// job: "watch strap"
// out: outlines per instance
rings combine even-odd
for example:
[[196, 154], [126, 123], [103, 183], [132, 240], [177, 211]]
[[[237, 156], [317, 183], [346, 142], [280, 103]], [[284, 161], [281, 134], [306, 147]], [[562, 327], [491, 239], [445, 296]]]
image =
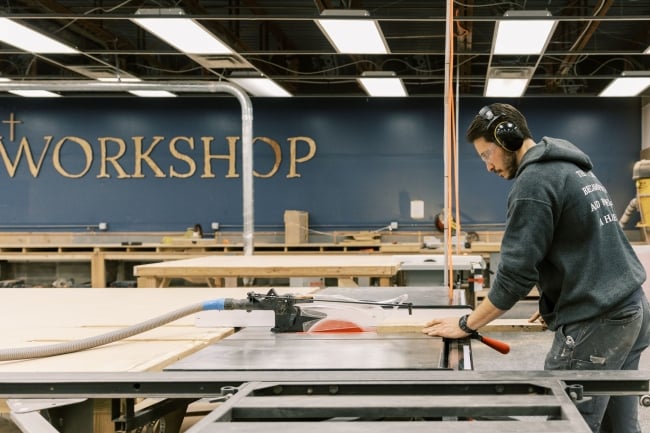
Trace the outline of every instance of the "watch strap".
[[468, 314], [461, 316], [459, 319], [458, 325], [460, 329], [464, 332], [468, 334], [473, 334], [477, 332], [476, 330], [472, 329], [467, 325], [467, 321], [469, 316], [469, 314]]

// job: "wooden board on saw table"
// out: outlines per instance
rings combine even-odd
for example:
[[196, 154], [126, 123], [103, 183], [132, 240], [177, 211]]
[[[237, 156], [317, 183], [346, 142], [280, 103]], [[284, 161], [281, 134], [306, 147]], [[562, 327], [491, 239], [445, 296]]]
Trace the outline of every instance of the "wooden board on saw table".
[[[459, 317], [469, 311], [462, 309], [414, 309], [412, 315], [399, 315], [389, 316], [377, 325], [376, 329], [378, 333], [413, 332], [420, 332], [427, 322], [436, 317], [453, 316]], [[547, 327], [537, 322], [533, 323], [529, 323], [527, 319], [497, 319], [478, 330], [482, 332], [503, 332], [516, 331], [537, 332], [544, 331]]]

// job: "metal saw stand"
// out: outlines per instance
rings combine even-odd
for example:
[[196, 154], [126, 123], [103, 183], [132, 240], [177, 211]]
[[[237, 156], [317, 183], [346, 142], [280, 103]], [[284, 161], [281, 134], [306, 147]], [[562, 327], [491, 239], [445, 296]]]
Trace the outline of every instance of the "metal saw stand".
[[[201, 400], [221, 402], [189, 429], [187, 433], [246, 433], [253, 432], [290, 433], [342, 431], [356, 433], [410, 432], [479, 433], [516, 432], [577, 433], [590, 431], [573, 403], [572, 398], [588, 398], [592, 395], [640, 395], [648, 391], [648, 379], [639, 371], [505, 372], [398, 370], [346, 371], [316, 370], [312, 371], [264, 371], [113, 373], [0, 374], [0, 396], [25, 399], [113, 399], [115, 431], [128, 432], [141, 428], [179, 404]], [[37, 412], [12, 413], [12, 418], [26, 432], [83, 432], [71, 425], [62, 430], [46, 429], [47, 421]], [[155, 398], [160, 401], [146, 410], [127, 413], [118, 411], [128, 402], [146, 397]]]
[[488, 382], [484, 381], [432, 382], [423, 378], [413, 382], [356, 382], [352, 383], [330, 382], [278, 382], [274, 383], [250, 382], [237, 389], [235, 393], [187, 433], [237, 433], [253, 431], [297, 433], [301, 432], [328, 433], [332, 431], [388, 433], [399, 432], [489, 433], [514, 432], [591, 432], [569, 396], [575, 390], [582, 392], [580, 385], [568, 386], [560, 381], [537, 380]]

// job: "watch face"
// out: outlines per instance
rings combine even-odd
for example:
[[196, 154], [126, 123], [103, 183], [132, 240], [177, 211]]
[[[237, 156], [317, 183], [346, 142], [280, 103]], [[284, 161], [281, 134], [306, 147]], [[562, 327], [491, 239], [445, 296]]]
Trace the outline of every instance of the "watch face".
[[459, 320], [459, 325], [460, 329], [467, 333], [471, 334], [475, 332], [475, 331], [469, 328], [467, 324], [467, 320], [469, 315], [463, 315], [465, 316], [461, 316]]

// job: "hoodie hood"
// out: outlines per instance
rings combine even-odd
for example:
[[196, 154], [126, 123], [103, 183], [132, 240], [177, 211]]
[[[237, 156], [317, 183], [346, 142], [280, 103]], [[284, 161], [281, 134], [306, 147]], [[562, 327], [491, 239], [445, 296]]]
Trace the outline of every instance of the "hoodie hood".
[[562, 139], [547, 137], [543, 137], [541, 141], [527, 151], [523, 157], [521, 162], [517, 170], [516, 176], [518, 176], [526, 166], [533, 163], [551, 161], [566, 161], [575, 164], [585, 172], [592, 171], [593, 165], [589, 157], [577, 147], [568, 141]]

